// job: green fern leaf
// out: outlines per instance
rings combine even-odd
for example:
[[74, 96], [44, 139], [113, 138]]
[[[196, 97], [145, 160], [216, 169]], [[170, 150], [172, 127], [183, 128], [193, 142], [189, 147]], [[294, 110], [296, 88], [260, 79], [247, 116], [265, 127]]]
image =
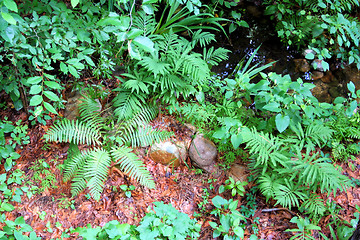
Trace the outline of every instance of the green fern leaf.
[[232, 52], [231, 51], [224, 48], [220, 48], [214, 49], [214, 47], [212, 47], [208, 50], [207, 51], [204, 47], [203, 54], [203, 58], [206, 62], [212, 66], [216, 66], [221, 62], [228, 59], [228, 53]]
[[77, 151], [72, 157], [67, 159], [67, 164], [66, 162], [64, 172], [64, 176], [63, 178], [65, 182], [69, 181], [72, 178], [82, 169], [90, 155], [90, 151], [86, 150], [81, 152], [79, 151]]
[[290, 181], [286, 179], [284, 179], [284, 185], [279, 185], [275, 191], [274, 190], [275, 195], [274, 199], [277, 200], [276, 204], [279, 204], [291, 210], [291, 207], [294, 206], [299, 207], [300, 200], [303, 201], [307, 198], [307, 195], [303, 192], [307, 189], [304, 187], [298, 185], [300, 184], [294, 184], [294, 181]]
[[104, 187], [104, 183], [108, 176], [108, 172], [111, 161], [110, 156], [108, 152], [102, 149], [95, 149], [90, 152], [88, 159], [83, 169], [83, 174], [85, 179], [87, 179], [87, 187], [89, 188], [91, 196], [96, 200], [100, 200], [100, 195]]
[[82, 121], [87, 123], [87, 124], [96, 128], [100, 131], [100, 129], [102, 129], [104, 125], [104, 119], [101, 115], [101, 106], [100, 102], [97, 101], [88, 97], [85, 97], [79, 105], [79, 110], [80, 116]]
[[45, 140], [47, 141], [72, 142], [78, 144], [96, 145], [101, 145], [100, 138], [101, 138], [101, 134], [96, 127], [87, 124], [79, 121], [74, 121], [76, 120], [71, 121], [67, 119], [63, 119], [63, 120], [56, 123], [47, 132], [44, 136]]
[[118, 163], [120, 167], [125, 173], [129, 173], [129, 176], [137, 180], [141, 184], [149, 188], [155, 188], [155, 183], [151, 175], [141, 160], [133, 153], [131, 148], [128, 148], [124, 146], [116, 148], [114, 146], [111, 150], [111, 155], [114, 160]]
[[301, 209], [307, 210], [305, 211], [309, 214], [310, 214], [311, 217], [316, 216], [323, 216], [324, 212], [325, 214], [326, 209], [324, 205], [324, 202], [322, 198], [316, 194], [312, 193], [314, 194], [311, 194], [310, 198], [303, 202], [302, 206], [301, 204]]
[[159, 142], [164, 140], [174, 135], [173, 134], [172, 132], [163, 131], [154, 129], [153, 130], [151, 126], [144, 126], [131, 133], [124, 136], [123, 138], [123, 142], [127, 145], [132, 147], [141, 146], [148, 146], [152, 144], [154, 142]]
[[136, 112], [140, 110], [142, 105], [145, 103], [145, 99], [141, 94], [137, 94], [133, 93], [129, 90], [125, 89], [122, 89], [113, 100], [114, 112], [115, 115], [119, 120], [128, 119], [132, 117], [134, 112]]

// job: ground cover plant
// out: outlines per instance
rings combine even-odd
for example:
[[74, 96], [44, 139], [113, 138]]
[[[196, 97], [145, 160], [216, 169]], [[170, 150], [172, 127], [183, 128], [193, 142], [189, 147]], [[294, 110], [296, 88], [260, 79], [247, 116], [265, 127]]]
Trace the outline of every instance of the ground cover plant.
[[[263, 239], [275, 235], [280, 239], [347, 239], [352, 233], [358, 220], [357, 177], [354, 171], [360, 161], [355, 155], [359, 153], [359, 120], [357, 99], [360, 95], [352, 82], [346, 83], [348, 95], [336, 98], [333, 103], [320, 103], [312, 94], [313, 84], [269, 71], [272, 64], [252, 64], [259, 47], [248, 60], [242, 60], [227, 78], [219, 79], [210, 69], [226, 59], [230, 51], [213, 45], [217, 31], [227, 36], [237, 28], [249, 26], [240, 18], [245, 9], [236, 8], [235, 2], [213, 1], [208, 6], [199, 1], [81, 1], [25, 1], [1, 0], [0, 35], [1, 104], [0, 141], [1, 152], [0, 179], [0, 239], [64, 239], [80, 237], [86, 239], [208, 239], [219, 237], [225, 239]], [[307, 59], [330, 60], [333, 55], [344, 62], [358, 64], [357, 20], [350, 16], [358, 1], [342, 1], [336, 2], [308, 1], [282, 2], [266, 1], [267, 12], [278, 21], [277, 32], [285, 42], [312, 49], [306, 54]], [[181, 139], [187, 137], [177, 121], [193, 123], [219, 146], [221, 169], [230, 169], [234, 163], [245, 165], [252, 172], [248, 182], [235, 180], [222, 171], [219, 177], [197, 170], [187, 158], [175, 169], [156, 163], [149, 158], [148, 145], [166, 138]], [[77, 119], [72, 120], [63, 119], [65, 99], [74, 88], [84, 94]], [[280, 211], [285, 220], [278, 230], [272, 226], [283, 220], [273, 216]], [[327, 70], [328, 64], [323, 60], [322, 67]], [[315, 26], [310, 34], [308, 26]], [[299, 21], [312, 24], [299, 25]]]

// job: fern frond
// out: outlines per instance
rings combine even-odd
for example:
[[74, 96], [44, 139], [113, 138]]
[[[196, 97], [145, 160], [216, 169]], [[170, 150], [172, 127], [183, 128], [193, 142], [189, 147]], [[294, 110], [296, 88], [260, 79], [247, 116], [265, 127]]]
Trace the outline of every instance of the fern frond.
[[144, 164], [132, 151], [132, 149], [124, 146], [122, 146], [117, 148], [113, 147], [111, 150], [111, 155], [114, 160], [118, 163], [120, 167], [124, 172], [129, 174], [129, 176], [137, 180], [141, 184], [149, 188], [155, 188], [155, 183], [151, 175], [147, 169], [146, 168]]
[[64, 174], [63, 178], [65, 183], [66, 182], [70, 180], [70, 179], [74, 177], [85, 164], [90, 155], [91, 152], [88, 150], [87, 150], [80, 152], [81, 151], [76, 151], [75, 155], [74, 155], [70, 158], [68, 158], [66, 163], [65, 165]]
[[143, 11], [137, 11], [137, 14], [134, 16], [133, 21], [134, 26], [143, 31], [144, 35], [147, 36], [151, 34], [155, 29], [156, 28], [156, 24], [155, 19], [153, 15], [149, 15], [147, 14]]
[[302, 203], [301, 208], [302, 210], [303, 208], [306, 212], [306, 213], [310, 214], [311, 218], [313, 216], [323, 216], [324, 212], [325, 214], [326, 209], [324, 205], [324, 201], [321, 197], [316, 194], [312, 193], [310, 197], [305, 201]]
[[71, 192], [72, 196], [76, 196], [82, 191], [86, 189], [87, 183], [82, 173], [80, 172], [78, 172], [75, 176], [72, 181], [71, 188]]
[[76, 120], [71, 121], [67, 119], [63, 119], [52, 126], [43, 137], [48, 141], [71, 142], [78, 144], [96, 145], [100, 145], [102, 144], [100, 140], [101, 134], [96, 126], [92, 126], [87, 123], [84, 123], [80, 121], [74, 121]]
[[128, 119], [133, 115], [133, 113], [141, 109], [141, 106], [145, 103], [145, 99], [141, 94], [137, 94], [133, 93], [129, 90], [125, 89], [122, 89], [113, 100], [114, 112], [115, 115], [119, 120]]
[[275, 196], [275, 190], [280, 188], [279, 187], [283, 184], [283, 179], [278, 177], [273, 174], [271, 176], [267, 173], [258, 178], [259, 188], [262, 194], [266, 197], [266, 201], [267, 201], [271, 198], [274, 198]]
[[165, 75], [169, 73], [170, 69], [170, 64], [165, 62], [162, 62], [157, 56], [155, 57], [143, 57], [143, 58], [138, 64], [142, 66], [152, 73], [153, 73], [155, 78], [160, 74], [161, 75]]
[[152, 129], [152, 127], [148, 125], [147, 126], [141, 127], [135, 131], [131, 133], [124, 136], [123, 137], [123, 142], [127, 145], [132, 147], [141, 146], [146, 146], [150, 145], [155, 142], [159, 142], [164, 140], [174, 135], [173, 134], [172, 132], [163, 131], [156, 129]]
[[271, 164], [275, 167], [279, 163], [285, 167], [289, 158], [286, 152], [283, 148], [284, 142], [279, 138], [275, 137], [270, 134], [261, 132], [257, 132], [256, 127], [251, 130], [247, 128], [244, 128], [242, 136], [243, 136], [243, 142], [246, 143], [246, 148], [250, 149], [249, 152], [250, 155], [256, 155], [256, 163], [254, 167], [259, 165], [263, 166], [263, 174], [266, 170], [268, 165]]
[[299, 207], [300, 200], [303, 201], [307, 198], [307, 196], [304, 192], [305, 188], [301, 186], [298, 185], [300, 184], [294, 184], [294, 181], [289, 181], [288, 179], [284, 179], [284, 185], [279, 185], [277, 189], [274, 190], [275, 195], [274, 199], [277, 200], [276, 204], [279, 204], [291, 210], [291, 207], [294, 206]]
[[298, 147], [297, 152], [297, 160], [292, 162], [294, 165], [292, 169], [297, 171], [299, 176], [299, 183], [309, 186], [310, 190], [316, 191], [319, 186], [321, 192], [333, 191], [334, 195], [338, 189], [343, 189], [349, 186], [349, 179], [345, 176], [340, 173], [332, 164], [328, 163], [330, 159], [323, 157], [318, 158], [318, 154], [315, 154], [309, 157], [309, 151], [306, 153], [304, 159], [300, 150]]
[[224, 48], [219, 48], [215, 49], [214, 47], [209, 48], [211, 49], [206, 50], [206, 48], [204, 48], [203, 53], [203, 58], [206, 62], [212, 66], [216, 66], [221, 62], [228, 59], [228, 53], [232, 52], [231, 51]]
[[203, 32], [202, 30], [199, 30], [195, 32], [192, 37], [192, 43], [191, 41], [193, 48], [198, 43], [200, 43], [200, 46], [204, 48], [209, 44], [212, 42], [210, 41], [215, 41], [215, 35], [211, 33], [207, 32]]
[[194, 80], [196, 84], [199, 84], [210, 77], [210, 72], [209, 67], [208, 67], [206, 62], [202, 59], [200, 54], [194, 53], [192, 54], [183, 56], [184, 62], [183, 60], [182, 72], [185, 76], [188, 75]]
[[87, 123], [88, 125], [93, 126], [98, 129], [101, 130], [104, 125], [104, 119], [101, 115], [101, 106], [100, 102], [97, 101], [88, 97], [85, 97], [79, 105], [79, 110], [80, 116], [82, 121]]
[[87, 186], [89, 189], [91, 196], [96, 200], [100, 200], [100, 195], [104, 187], [104, 183], [108, 176], [108, 172], [111, 161], [110, 156], [108, 152], [102, 149], [96, 149], [91, 151], [85, 165], [83, 169], [83, 175], [86, 180], [87, 178]]

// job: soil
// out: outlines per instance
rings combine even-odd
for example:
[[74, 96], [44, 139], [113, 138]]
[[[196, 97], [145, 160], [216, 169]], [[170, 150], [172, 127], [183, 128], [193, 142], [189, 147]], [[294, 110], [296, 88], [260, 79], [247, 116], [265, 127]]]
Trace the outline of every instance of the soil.
[[[189, 159], [181, 163], [179, 167], [172, 169], [151, 160], [148, 156], [147, 149], [137, 149], [137, 153], [141, 156], [148, 169], [154, 177], [156, 184], [156, 189], [146, 189], [115, 168], [111, 168], [101, 199], [97, 201], [87, 197], [88, 191], [81, 192], [78, 196], [72, 197], [70, 191], [70, 183], [62, 181], [61, 167], [67, 156], [68, 144], [61, 143], [46, 143], [42, 137], [57, 117], [52, 116], [52, 120], [48, 120], [46, 126], [40, 125], [31, 126], [23, 112], [17, 112], [10, 108], [1, 111], [1, 118], [7, 117], [12, 121], [22, 119], [25, 124], [29, 124], [28, 136], [30, 137], [30, 143], [16, 150], [21, 156], [11, 171], [19, 169], [24, 172], [25, 182], [32, 181], [34, 185], [41, 187], [41, 180], [33, 181], [34, 171], [32, 167], [42, 158], [50, 165], [49, 171], [56, 176], [56, 181], [52, 186], [39, 193], [34, 195], [29, 199], [23, 195], [21, 203], [11, 202], [15, 207], [15, 211], [5, 213], [8, 220], [13, 220], [22, 215], [27, 223], [31, 226], [42, 239], [60, 239], [62, 232], [69, 228], [84, 227], [88, 224], [92, 226], [104, 226], [109, 220], [117, 220], [121, 223], [138, 224], [153, 205], [154, 201], [162, 201], [167, 204], [171, 204], [176, 208], [192, 217], [195, 212], [202, 215], [196, 219], [202, 226], [200, 239], [212, 239], [212, 231], [208, 221], [218, 221], [210, 213], [213, 208], [210, 200], [218, 194], [218, 190], [227, 178], [224, 170], [219, 178], [214, 179], [211, 174], [201, 173], [192, 165]], [[243, 197], [236, 195], [234, 199], [239, 201], [239, 211], [242, 207], [248, 210], [253, 210], [253, 215], [247, 218], [246, 239], [257, 230], [257, 236], [262, 239], [289, 239], [293, 234], [284, 230], [297, 227], [290, 222], [291, 218], [301, 214], [295, 209], [288, 210], [276, 205], [274, 200], [266, 202], [264, 197], [257, 191], [250, 193], [255, 184], [251, 183], [246, 186], [247, 194]], [[321, 219], [320, 224], [323, 233], [330, 237], [330, 231], [327, 225], [332, 222], [334, 217], [350, 222], [354, 218], [355, 207], [360, 204], [360, 188], [353, 187], [344, 192], [338, 192], [335, 197], [331, 194], [322, 194], [324, 201], [328, 200], [335, 201], [342, 209], [337, 216], [330, 215]], [[152, 124], [173, 131], [178, 139], [186, 137], [184, 128], [173, 116], [159, 115]], [[360, 159], [339, 163], [344, 173], [350, 178], [359, 179]], [[125, 193], [118, 187], [123, 184], [136, 186], [129, 199]], [[205, 188], [209, 193], [208, 203], [200, 210], [198, 204], [204, 201], [203, 196]], [[239, 157], [235, 162], [246, 166], [246, 162]], [[224, 192], [221, 196], [228, 199], [232, 197], [229, 192]], [[20, 187], [17, 183], [11, 185], [13, 191]], [[71, 234], [71, 237], [65, 239], [77, 239], [77, 234]], [[255, 201], [249, 206], [249, 195]], [[313, 230], [313, 236], [318, 239], [319, 234]], [[0, 174], [5, 173], [2, 163], [0, 169]], [[0, 228], [4, 225], [0, 222]]]

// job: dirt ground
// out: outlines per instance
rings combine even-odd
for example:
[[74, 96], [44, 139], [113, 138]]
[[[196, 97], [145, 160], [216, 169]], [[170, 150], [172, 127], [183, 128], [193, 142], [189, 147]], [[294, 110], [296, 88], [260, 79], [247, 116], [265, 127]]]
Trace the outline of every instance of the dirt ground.
[[[70, 191], [70, 184], [62, 181], [61, 167], [67, 156], [68, 144], [46, 143], [42, 137], [56, 116], [53, 116], [46, 126], [36, 125], [29, 128], [30, 143], [16, 150], [21, 156], [12, 170], [21, 169], [24, 173], [26, 182], [31, 180], [34, 175], [33, 167], [41, 158], [50, 165], [49, 171], [56, 176], [56, 182], [49, 188], [40, 193], [34, 195], [29, 199], [23, 195], [21, 203], [11, 202], [15, 207], [14, 211], [5, 213], [8, 220], [13, 220], [22, 215], [25, 220], [36, 232], [43, 239], [53, 239], [60, 238], [63, 231], [69, 228], [83, 227], [90, 223], [93, 226], [102, 226], [110, 220], [117, 220], [121, 223], [138, 224], [154, 201], [161, 201], [172, 204], [176, 208], [192, 217], [195, 212], [200, 213], [199, 205], [203, 200], [202, 196], [206, 187], [209, 193], [209, 203], [205, 205], [205, 210], [197, 220], [202, 226], [200, 239], [212, 239], [212, 230], [207, 221], [218, 221], [209, 213], [213, 208], [210, 200], [218, 193], [218, 189], [227, 178], [226, 173], [222, 172], [221, 176], [214, 182], [211, 175], [206, 173], [200, 174], [187, 158], [178, 168], [173, 169], [152, 161], [147, 154], [147, 149], [137, 149], [156, 182], [156, 189], [146, 189], [115, 168], [111, 168], [101, 199], [97, 202], [87, 196], [87, 191], [81, 192], [78, 196], [72, 197]], [[290, 222], [291, 218], [300, 214], [296, 209], [288, 210], [274, 205], [274, 201], [266, 202], [264, 198], [258, 191], [252, 195], [255, 200], [254, 215], [247, 218], [246, 239], [257, 229], [257, 236], [262, 239], [289, 239], [292, 235], [284, 230], [296, 227], [296, 225]], [[337, 215], [338, 218], [350, 222], [356, 210], [355, 206], [360, 204], [360, 191], [358, 187], [353, 187], [344, 192], [338, 192], [335, 197], [323, 194], [324, 201], [330, 199], [335, 202], [342, 208]], [[173, 117], [165, 116], [159, 116], [152, 124], [159, 126], [165, 126], [176, 134], [176, 138], [184, 138], [184, 132], [180, 125]], [[343, 174], [355, 179], [359, 179], [360, 160], [358, 158], [347, 163], [341, 163]], [[9, 108], [1, 112], [2, 120], [6, 115], [12, 122], [21, 119], [28, 124], [25, 113], [17, 112]], [[334, 216], [329, 215], [320, 221], [323, 233], [330, 237], [329, 224]], [[130, 198], [126, 197], [124, 192], [118, 187], [123, 184], [132, 185], [136, 187]], [[246, 194], [243, 198], [238, 195], [234, 198], [239, 200], [239, 209], [243, 206], [248, 208]], [[232, 196], [227, 192], [221, 196], [228, 199]], [[249, 193], [254, 184], [250, 183], [246, 188]], [[14, 191], [21, 186], [14, 184], [11, 186]], [[34, 185], [41, 186], [40, 181], [32, 181]], [[0, 174], [5, 172], [2, 163], [0, 169]], [[77, 239], [76, 234], [72, 234], [69, 239]], [[241, 159], [237, 159], [239, 164], [244, 164]], [[313, 235], [316, 239], [318, 234], [314, 231]]]

